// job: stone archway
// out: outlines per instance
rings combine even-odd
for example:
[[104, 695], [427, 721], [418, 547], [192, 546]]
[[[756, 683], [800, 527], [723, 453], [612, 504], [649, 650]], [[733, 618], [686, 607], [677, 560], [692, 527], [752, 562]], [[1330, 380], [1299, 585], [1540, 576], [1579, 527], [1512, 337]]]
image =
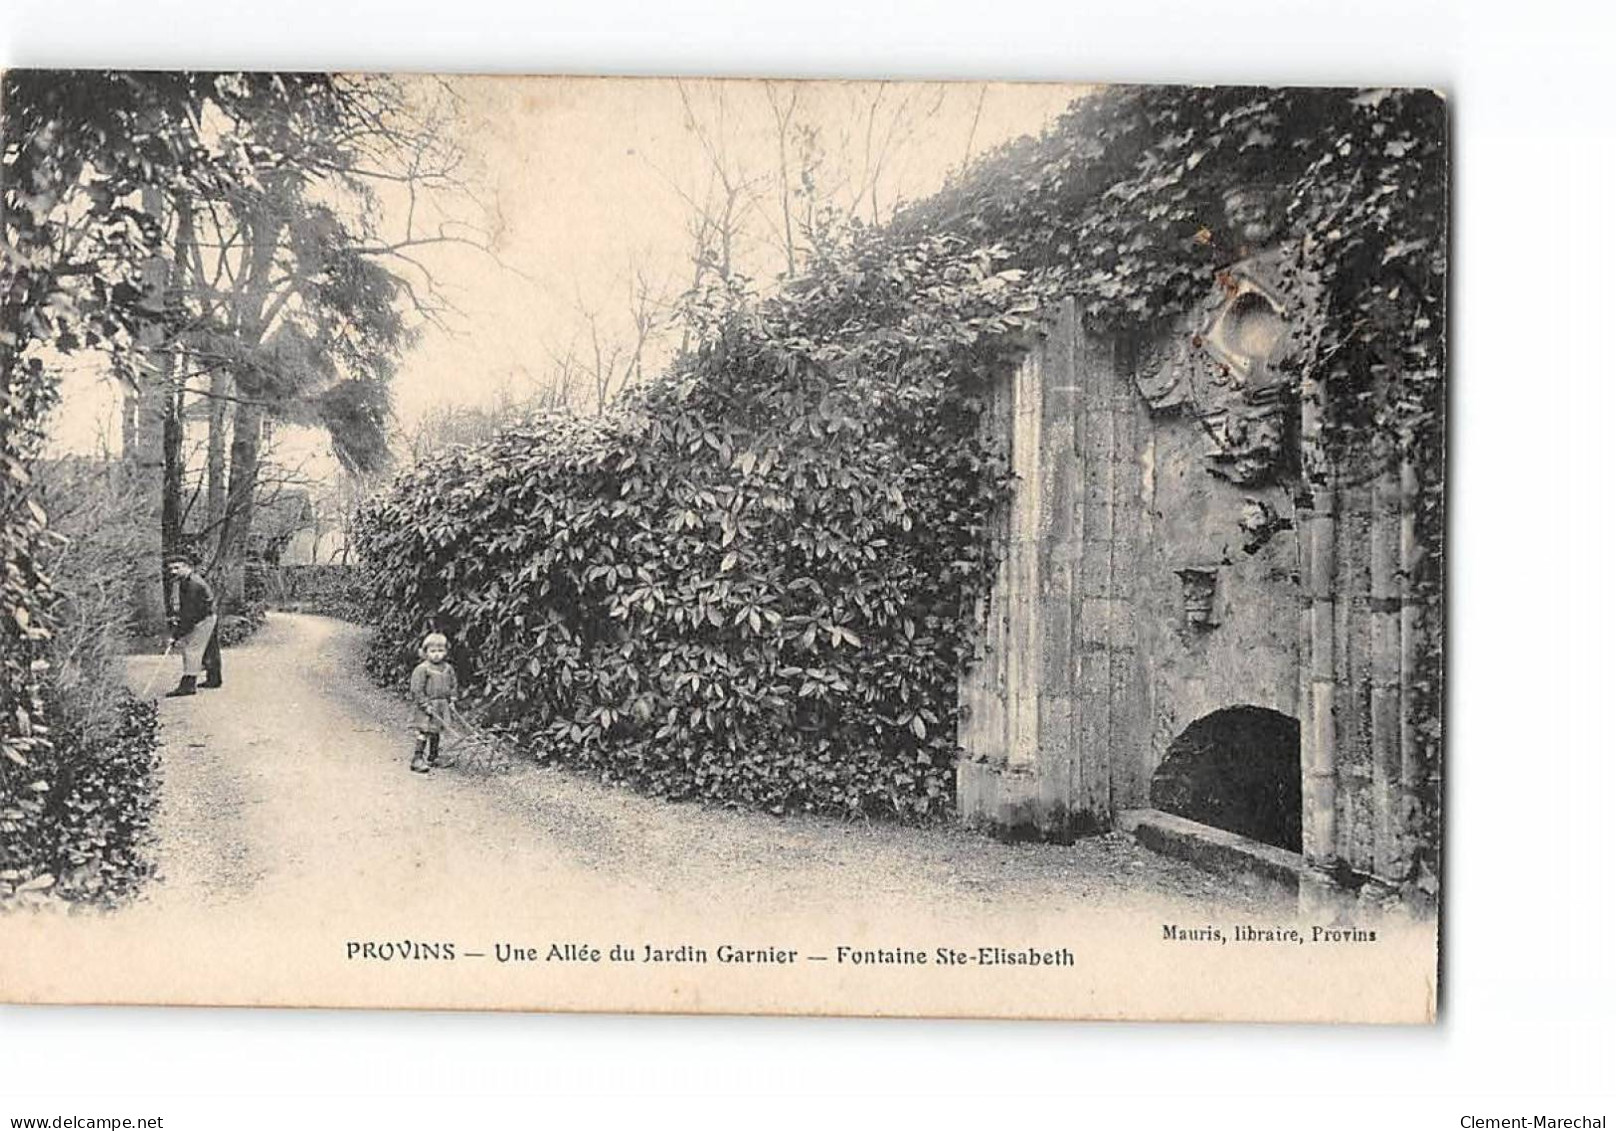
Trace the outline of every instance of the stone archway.
[[1150, 786], [1151, 803], [1155, 808], [1291, 851], [1302, 851], [1300, 724], [1298, 719], [1266, 708], [1244, 705], [1214, 711], [1190, 724], [1169, 746], [1166, 755], [1154, 774]]

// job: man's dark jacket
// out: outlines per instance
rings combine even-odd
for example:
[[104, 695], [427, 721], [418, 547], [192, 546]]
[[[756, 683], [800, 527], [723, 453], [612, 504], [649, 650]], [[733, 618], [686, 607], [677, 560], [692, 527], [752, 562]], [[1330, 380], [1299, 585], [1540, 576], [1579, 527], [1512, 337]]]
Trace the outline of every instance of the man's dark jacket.
[[193, 573], [177, 581], [177, 599], [175, 613], [175, 636], [183, 636], [215, 612], [215, 595], [210, 585], [199, 575]]

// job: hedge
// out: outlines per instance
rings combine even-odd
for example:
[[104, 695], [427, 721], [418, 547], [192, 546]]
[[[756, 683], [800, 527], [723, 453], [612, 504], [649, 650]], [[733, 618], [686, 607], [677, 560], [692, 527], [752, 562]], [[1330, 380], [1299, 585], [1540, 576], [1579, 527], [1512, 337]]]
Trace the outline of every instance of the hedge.
[[[364, 509], [357, 535], [380, 625], [370, 663], [381, 679], [400, 681], [429, 626], [449, 632], [463, 673], [498, 719], [542, 754], [671, 796], [699, 796], [768, 808], [929, 818], [951, 806], [958, 674], [969, 661], [975, 608], [993, 574], [992, 517], [1008, 491], [1003, 458], [978, 440], [982, 385], [1011, 364], [1055, 299], [1074, 295], [1091, 330], [1122, 335], [1159, 334], [1208, 293], [1225, 267], [1280, 230], [1324, 289], [1319, 379], [1329, 387], [1326, 439], [1340, 465], [1406, 456], [1421, 478], [1420, 534], [1434, 549], [1412, 581], [1418, 591], [1440, 592], [1445, 309], [1446, 133], [1441, 99], [1421, 91], [1116, 88], [1079, 101], [1044, 135], [1009, 145], [880, 232], [852, 227], [775, 296], [761, 301], [732, 285], [689, 296], [685, 310], [694, 347], [662, 378], [601, 419], [548, 418], [410, 471]], [[1440, 702], [1440, 653], [1423, 657], [1419, 695]]]
[[414, 644], [429, 626], [449, 632], [464, 676], [481, 689], [498, 718], [538, 752], [671, 797], [699, 796], [771, 809], [883, 814], [915, 820], [946, 812], [952, 801], [957, 674], [968, 653], [967, 617], [989, 573], [987, 528], [1006, 483], [1002, 466], [975, 438], [975, 417], [945, 382], [831, 369], [762, 338], [735, 331], [712, 345], [684, 380], [662, 384], [608, 420], [548, 418], [475, 450], [452, 453], [407, 475], [363, 513], [359, 539], [380, 616], [371, 664], [381, 678], [398, 682], [414, 662]]
[[48, 788], [31, 796], [21, 796], [0, 809], [0, 839], [5, 845], [4, 865], [0, 867], [0, 907], [47, 898], [106, 905], [125, 901], [137, 893], [155, 868], [148, 839], [159, 787], [158, 729], [155, 703], [125, 694], [116, 707], [116, 720], [109, 731], [93, 731], [71, 723], [57, 731], [49, 753], [36, 761], [35, 771]]

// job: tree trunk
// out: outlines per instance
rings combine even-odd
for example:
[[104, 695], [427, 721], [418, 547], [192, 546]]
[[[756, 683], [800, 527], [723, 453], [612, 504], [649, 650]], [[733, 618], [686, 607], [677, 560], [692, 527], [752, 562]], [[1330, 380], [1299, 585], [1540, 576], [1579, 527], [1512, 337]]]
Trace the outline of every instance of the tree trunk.
[[245, 400], [237, 403], [230, 453], [230, 473], [225, 517], [220, 529], [219, 547], [225, 607], [232, 611], [238, 611], [245, 603], [247, 544], [254, 516], [260, 453], [260, 440], [265, 412], [263, 405]]
[[[237, 401], [230, 451], [230, 467], [224, 519], [220, 527], [218, 552], [223, 601], [227, 609], [238, 612], [246, 602], [247, 547], [256, 508], [256, 493], [266, 409], [261, 399], [263, 392], [250, 366], [243, 369], [235, 382]], [[262, 344], [267, 327], [265, 313], [270, 290], [270, 273], [284, 223], [268, 206], [261, 206], [245, 224], [251, 244], [235, 289], [234, 319], [240, 344], [249, 350]]]
[[[183, 516], [184, 461], [183, 446], [184, 424], [184, 366], [175, 349], [178, 341], [171, 341], [164, 355], [166, 378], [163, 394], [166, 411], [163, 422], [163, 480], [161, 510], [163, 550], [165, 554], [189, 548], [184, 545]], [[184, 314], [186, 288], [185, 276], [194, 237], [192, 216], [189, 204], [183, 199], [176, 204], [177, 222], [173, 260], [165, 304], [173, 324]]]
[[[163, 553], [164, 435], [171, 396], [172, 356], [167, 350], [167, 334], [162, 319], [166, 304], [169, 264], [161, 246], [146, 261], [143, 269], [146, 291], [142, 301], [145, 317], [137, 337], [141, 348], [139, 386], [133, 416], [133, 443], [125, 436], [125, 456], [130, 459], [139, 534], [135, 552], [138, 563], [133, 588], [133, 617], [135, 631], [142, 634], [160, 633], [166, 624], [167, 611], [162, 559]], [[142, 206], [160, 230], [164, 226], [164, 200], [159, 190], [148, 187], [142, 190]]]
[[226, 442], [228, 430], [227, 398], [232, 392], [231, 376], [223, 370], [216, 370], [210, 379], [207, 444], [205, 519], [207, 557], [207, 572], [213, 576], [222, 560], [221, 535], [227, 507], [227, 451]]
[[183, 378], [173, 382], [166, 401], [163, 436], [163, 453], [164, 469], [161, 523], [164, 554], [186, 549], [183, 528], [183, 482], [184, 474], [183, 449]]
[[121, 458], [132, 468], [136, 464], [139, 432], [138, 418], [139, 394], [136, 390], [125, 392], [122, 403], [121, 430]]

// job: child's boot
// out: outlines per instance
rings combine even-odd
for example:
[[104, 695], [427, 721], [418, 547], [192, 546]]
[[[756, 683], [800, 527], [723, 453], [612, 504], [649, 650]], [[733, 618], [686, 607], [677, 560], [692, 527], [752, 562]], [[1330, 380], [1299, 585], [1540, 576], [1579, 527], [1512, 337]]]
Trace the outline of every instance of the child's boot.
[[427, 739], [423, 736], [417, 738], [413, 757], [410, 766], [411, 771], [421, 773], [428, 773], [431, 764], [429, 760]]
[[433, 733], [428, 736], [427, 742], [428, 746], [427, 761], [430, 766], [435, 767], [440, 766], [440, 746], [441, 734]]

